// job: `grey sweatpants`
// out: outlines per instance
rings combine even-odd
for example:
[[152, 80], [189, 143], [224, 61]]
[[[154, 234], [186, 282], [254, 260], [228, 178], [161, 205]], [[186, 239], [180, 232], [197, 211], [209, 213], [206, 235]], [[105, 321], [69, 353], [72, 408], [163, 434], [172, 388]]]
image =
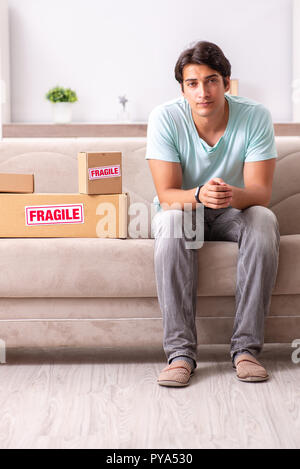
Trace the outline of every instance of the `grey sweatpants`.
[[[236, 307], [230, 355], [233, 362], [236, 354], [245, 351], [257, 355], [262, 350], [264, 339], [264, 319], [268, 313], [277, 273], [280, 237], [277, 218], [270, 209], [257, 205], [241, 210], [231, 207], [219, 209], [204, 208], [204, 241], [232, 241], [238, 243], [239, 252], [237, 265], [236, 300]], [[183, 225], [183, 212], [179, 210], [162, 210], [156, 214], [152, 222], [152, 227], [155, 240], [154, 260], [158, 299], [162, 314], [164, 334], [163, 345], [168, 362], [177, 356], [186, 355], [196, 361], [197, 345], [197, 334], [195, 322], [198, 274], [198, 249], [187, 249], [185, 236], [176, 238], [176, 225]], [[174, 229], [170, 231], [170, 223]]]

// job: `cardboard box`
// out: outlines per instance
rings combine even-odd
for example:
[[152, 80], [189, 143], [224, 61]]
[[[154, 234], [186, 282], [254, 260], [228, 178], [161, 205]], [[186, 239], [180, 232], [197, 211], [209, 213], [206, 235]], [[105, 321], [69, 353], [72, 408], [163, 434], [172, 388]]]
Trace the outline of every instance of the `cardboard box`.
[[78, 155], [78, 171], [79, 193], [88, 194], [115, 194], [122, 193], [122, 152], [80, 152]]
[[34, 193], [34, 174], [28, 174], [6, 173], [0, 173], [0, 192], [11, 193]]
[[0, 237], [22, 237], [26, 238], [45, 237], [51, 237], [120, 238], [127, 238], [127, 194], [99, 195], [35, 193], [33, 194], [0, 194]]

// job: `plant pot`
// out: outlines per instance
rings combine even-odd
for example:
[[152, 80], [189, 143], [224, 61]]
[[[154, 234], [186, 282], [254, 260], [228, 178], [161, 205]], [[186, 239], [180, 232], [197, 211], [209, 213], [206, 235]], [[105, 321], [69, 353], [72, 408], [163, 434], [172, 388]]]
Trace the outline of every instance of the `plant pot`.
[[70, 123], [72, 119], [72, 103], [70, 102], [59, 102], [57, 103], [52, 103], [53, 115], [53, 122], [59, 124]]

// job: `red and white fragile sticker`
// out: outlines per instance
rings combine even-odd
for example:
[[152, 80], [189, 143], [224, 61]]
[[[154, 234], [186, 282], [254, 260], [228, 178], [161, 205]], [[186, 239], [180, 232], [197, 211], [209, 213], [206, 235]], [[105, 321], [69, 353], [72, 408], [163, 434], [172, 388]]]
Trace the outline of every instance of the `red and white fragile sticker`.
[[25, 206], [25, 220], [26, 226], [39, 225], [67, 224], [78, 223], [84, 223], [84, 213], [83, 204], [82, 203], [78, 204], [48, 205], [28, 206]]
[[119, 177], [121, 174], [120, 165], [112, 165], [108, 166], [104, 166], [92, 168], [89, 168], [89, 180], [101, 179], [104, 178]]

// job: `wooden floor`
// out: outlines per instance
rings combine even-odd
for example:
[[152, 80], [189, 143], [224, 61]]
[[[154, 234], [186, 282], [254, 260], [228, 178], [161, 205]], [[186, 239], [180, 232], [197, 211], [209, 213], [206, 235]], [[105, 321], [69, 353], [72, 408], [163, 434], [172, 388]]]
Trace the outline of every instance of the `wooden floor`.
[[107, 448], [111, 449], [156, 448], [300, 448], [300, 365], [292, 362], [291, 355], [294, 350], [290, 344], [267, 344], [260, 358], [270, 373], [272, 379], [263, 383], [245, 383], [237, 380], [229, 358], [229, 346], [199, 346], [198, 367], [189, 387], [183, 388], [167, 388], [156, 385], [157, 374], [166, 364], [163, 349], [143, 350], [23, 350], [16, 349], [7, 351], [6, 364], [0, 365], [0, 448]]

